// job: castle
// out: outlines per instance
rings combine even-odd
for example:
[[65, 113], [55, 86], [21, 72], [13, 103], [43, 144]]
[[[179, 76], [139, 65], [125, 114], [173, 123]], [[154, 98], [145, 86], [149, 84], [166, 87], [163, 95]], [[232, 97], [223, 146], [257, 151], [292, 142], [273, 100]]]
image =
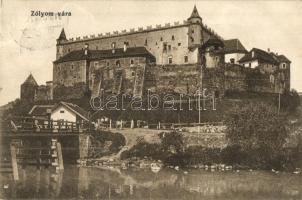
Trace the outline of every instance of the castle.
[[[177, 21], [173, 24], [168, 23], [163, 26], [159, 25], [155, 27], [150, 26], [110, 33], [67, 39], [63, 28], [57, 41], [56, 50], [56, 59], [53, 63], [53, 81], [44, 86], [39, 86], [32, 80], [25, 82], [21, 88], [21, 97], [31, 98], [32, 101], [44, 99], [77, 99], [86, 95], [97, 96], [102, 92], [112, 94], [124, 94], [143, 96], [148, 90], [155, 93], [178, 93], [191, 95], [201, 88], [206, 88], [218, 97], [222, 96], [228, 91], [246, 91], [270, 93], [278, 93], [290, 88], [290, 67], [291, 61], [283, 55], [255, 48], [247, 51], [238, 39], [225, 40], [204, 24], [195, 5], [193, 11], [189, 18], [181, 23]], [[24, 88], [32, 94], [24, 96]]]

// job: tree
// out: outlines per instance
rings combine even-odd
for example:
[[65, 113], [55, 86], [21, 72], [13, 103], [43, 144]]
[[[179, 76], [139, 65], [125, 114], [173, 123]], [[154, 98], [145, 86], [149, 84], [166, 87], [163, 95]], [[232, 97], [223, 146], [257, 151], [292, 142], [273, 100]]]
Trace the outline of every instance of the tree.
[[280, 104], [281, 110], [287, 112], [291, 113], [296, 111], [296, 109], [300, 106], [301, 102], [300, 97], [297, 91], [293, 89], [291, 91], [287, 90], [284, 91], [281, 95], [280, 100]]
[[225, 121], [227, 128], [227, 137], [231, 145], [239, 145], [244, 151], [249, 153], [254, 152], [258, 153], [263, 152], [256, 159], [260, 158], [266, 162], [264, 163], [269, 163], [276, 158], [282, 150], [283, 146], [288, 135], [288, 132], [286, 128], [285, 120], [281, 117], [277, 115], [277, 109], [274, 107], [264, 103], [249, 103], [246, 105], [234, 107], [234, 110], [230, 111], [226, 116]]

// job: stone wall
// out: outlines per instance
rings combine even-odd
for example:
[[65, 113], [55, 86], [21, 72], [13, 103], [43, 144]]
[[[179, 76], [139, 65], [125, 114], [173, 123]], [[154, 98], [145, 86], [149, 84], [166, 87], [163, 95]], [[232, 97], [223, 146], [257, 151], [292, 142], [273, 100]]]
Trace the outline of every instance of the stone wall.
[[63, 100], [76, 99], [80, 99], [85, 96], [89, 97], [90, 96], [90, 92], [88, 90], [86, 83], [77, 83], [72, 86], [69, 86], [59, 85], [55, 87], [54, 86], [53, 95], [54, 100]]
[[158, 93], [177, 93], [190, 94], [194, 94], [199, 87], [200, 83], [200, 66], [195, 64], [189, 64], [185, 65], [154, 65], [147, 68], [146, 74], [146, 85], [145, 90], [149, 89], [153, 92]]
[[52, 86], [49, 86], [41, 85], [36, 88], [35, 97], [35, 101], [43, 101], [52, 100], [53, 98], [52, 90]]
[[53, 69], [53, 83], [55, 88], [58, 85], [63, 85], [68, 87], [72, 86], [76, 83], [86, 82], [87, 80], [86, 70], [87, 65], [86, 60], [82, 60], [80, 61], [73, 61], [60, 63], [54, 64]]

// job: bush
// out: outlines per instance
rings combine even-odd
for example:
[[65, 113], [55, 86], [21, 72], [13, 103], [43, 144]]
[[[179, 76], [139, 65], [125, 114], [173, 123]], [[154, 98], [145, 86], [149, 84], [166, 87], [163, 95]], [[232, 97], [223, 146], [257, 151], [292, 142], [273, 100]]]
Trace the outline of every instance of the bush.
[[163, 154], [162, 151], [162, 149], [160, 144], [151, 144], [144, 141], [142, 141], [135, 145], [130, 149], [128, 151], [124, 151], [121, 155], [121, 159], [125, 159], [133, 157], [144, 158], [145, 156], [154, 159], [161, 159]]
[[[122, 134], [118, 133], [114, 133], [106, 131], [96, 131], [92, 133], [91, 138], [91, 146], [89, 152], [90, 157], [99, 157], [111, 154], [116, 153], [125, 145], [125, 138]], [[110, 147], [109, 145], [107, 150], [106, 148], [106, 144], [110, 144]]]

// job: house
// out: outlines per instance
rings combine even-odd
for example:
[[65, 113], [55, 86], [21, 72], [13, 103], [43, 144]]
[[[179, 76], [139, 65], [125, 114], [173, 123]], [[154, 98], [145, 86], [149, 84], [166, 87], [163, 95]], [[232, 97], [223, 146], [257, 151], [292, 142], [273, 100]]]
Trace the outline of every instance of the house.
[[247, 51], [240, 41], [239, 39], [228, 39], [230, 40], [225, 40], [223, 41], [224, 45], [225, 61], [225, 63], [229, 63], [238, 64], [238, 62], [247, 52]]
[[35, 118], [39, 118], [46, 119], [46, 120], [50, 119], [50, 115], [53, 107], [53, 105], [34, 105], [30, 111], [29, 111], [28, 115]]
[[62, 121], [76, 122], [81, 123], [89, 121], [88, 112], [87, 112], [76, 104], [69, 103], [61, 101], [62, 102], [60, 102], [54, 106], [51, 112], [50, 118], [55, 121], [64, 120]]

